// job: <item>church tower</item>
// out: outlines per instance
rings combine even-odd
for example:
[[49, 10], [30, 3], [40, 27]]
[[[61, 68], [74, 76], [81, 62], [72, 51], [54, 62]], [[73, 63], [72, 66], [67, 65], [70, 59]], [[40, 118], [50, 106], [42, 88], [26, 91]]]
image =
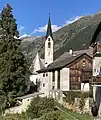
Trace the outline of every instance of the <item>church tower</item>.
[[51, 24], [50, 15], [49, 18], [48, 23], [46, 36], [45, 45], [45, 67], [46, 67], [51, 63], [53, 62], [53, 42], [52, 31]]

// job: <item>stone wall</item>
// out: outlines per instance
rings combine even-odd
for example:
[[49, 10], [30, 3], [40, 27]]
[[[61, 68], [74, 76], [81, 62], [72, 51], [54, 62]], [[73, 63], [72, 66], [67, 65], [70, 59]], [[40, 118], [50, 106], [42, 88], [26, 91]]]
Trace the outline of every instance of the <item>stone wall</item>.
[[85, 113], [91, 114], [91, 103], [92, 105], [91, 101], [92, 103], [92, 98], [87, 98], [83, 99], [79, 98], [75, 98], [75, 99], [73, 104], [65, 103], [65, 107], [66, 107], [70, 110], [72, 110], [74, 112], [86, 114]]
[[24, 99], [23, 98], [21, 105], [7, 109], [5, 111], [4, 115], [9, 114], [15, 114], [16, 113], [21, 114], [21, 113], [26, 111], [31, 102], [31, 100], [34, 98], [32, 97]]

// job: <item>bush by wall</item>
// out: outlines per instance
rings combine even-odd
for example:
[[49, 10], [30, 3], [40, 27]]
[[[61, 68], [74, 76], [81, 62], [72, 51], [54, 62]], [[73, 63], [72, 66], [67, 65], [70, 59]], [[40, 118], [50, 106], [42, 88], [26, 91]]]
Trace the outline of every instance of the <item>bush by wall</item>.
[[29, 120], [26, 114], [24, 113], [20, 114], [9, 114], [5, 116], [0, 116], [0, 120]]
[[28, 108], [27, 112], [26, 110], [27, 116], [29, 116], [29, 118], [33, 119], [34, 118], [38, 118], [45, 114], [46, 113], [53, 112], [55, 108], [56, 104], [57, 105], [59, 104], [52, 98], [45, 98], [47, 97], [43, 98], [37, 97], [33, 99], [29, 107]]
[[58, 111], [52, 111], [54, 112], [50, 112], [43, 115], [39, 120], [66, 120], [65, 116], [63, 115], [64, 114]]
[[67, 91], [69, 92], [65, 92], [66, 98], [64, 100], [69, 103], [72, 104], [74, 103], [75, 98], [79, 98], [84, 99], [85, 98], [92, 97], [92, 92], [88, 92], [74, 91]]

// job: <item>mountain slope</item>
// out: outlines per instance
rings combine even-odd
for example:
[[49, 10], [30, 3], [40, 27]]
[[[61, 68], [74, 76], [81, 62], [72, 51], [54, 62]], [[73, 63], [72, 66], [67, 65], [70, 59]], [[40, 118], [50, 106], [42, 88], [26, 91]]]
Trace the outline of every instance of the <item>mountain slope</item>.
[[[70, 49], [76, 50], [80, 49], [84, 49], [89, 47], [89, 44], [91, 40], [93, 34], [97, 26], [101, 20], [101, 12], [98, 13], [93, 15], [85, 16], [81, 18], [73, 23], [65, 26], [60, 29], [57, 31], [53, 33], [54, 43], [54, 49], [55, 55], [55, 59], [60, 55], [65, 52], [69, 50]], [[24, 53], [26, 57], [29, 61], [29, 63], [31, 63], [37, 51], [39, 51], [39, 53], [42, 57], [44, 53], [44, 45], [45, 37], [40, 37], [36, 39], [30, 43], [28, 42], [25, 47], [24, 44], [24, 42], [22, 42], [21, 47], [22, 52]]]

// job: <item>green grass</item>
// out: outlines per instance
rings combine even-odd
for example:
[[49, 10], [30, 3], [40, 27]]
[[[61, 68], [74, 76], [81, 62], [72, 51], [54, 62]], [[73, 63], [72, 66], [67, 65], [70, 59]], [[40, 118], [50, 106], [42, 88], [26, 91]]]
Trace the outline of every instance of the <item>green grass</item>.
[[93, 117], [91, 115], [85, 114], [81, 114], [74, 112], [71, 111], [63, 107], [58, 107], [62, 110], [59, 111], [62, 111], [65, 116], [66, 116], [67, 120], [93, 120]]
[[[68, 120], [69, 119], [69, 120], [93, 120], [93, 117], [89, 115], [86, 114], [84, 115], [84, 114], [78, 114], [78, 113], [74, 113], [74, 112], [68, 111], [67, 113], [68, 113], [66, 116]], [[68, 115], [69, 113], [71, 116]], [[73, 117], [72, 116], [73, 116]]]

